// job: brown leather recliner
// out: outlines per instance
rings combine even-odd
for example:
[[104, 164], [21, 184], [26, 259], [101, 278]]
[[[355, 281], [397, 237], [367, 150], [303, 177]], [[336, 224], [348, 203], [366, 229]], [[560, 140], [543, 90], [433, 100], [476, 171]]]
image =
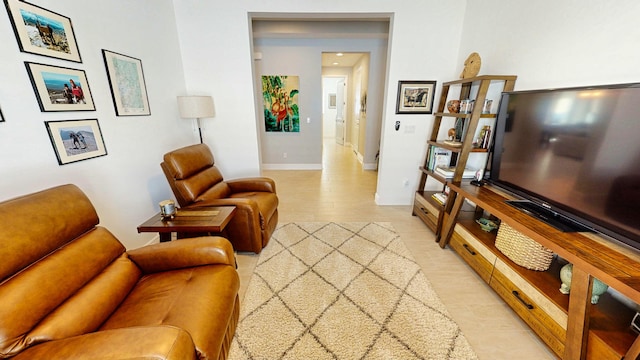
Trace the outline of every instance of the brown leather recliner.
[[192, 208], [202, 206], [236, 206], [236, 212], [230, 222], [225, 229], [225, 234], [231, 242], [235, 250], [259, 253], [267, 244], [277, 225], [278, 217], [278, 198], [276, 194], [275, 182], [271, 179], [264, 177], [245, 178], [225, 181], [214, 162], [214, 158], [208, 146], [204, 144], [198, 144], [181, 148], [165, 154], [161, 166], [179, 205], [183, 208]]
[[97, 225], [99, 220], [93, 205], [81, 190], [73, 185], [64, 185], [0, 203], [0, 358], [31, 359], [225, 359], [237, 324], [239, 311], [239, 278], [235, 268], [235, 259], [231, 244], [223, 237], [202, 237], [152, 245], [129, 251], [106, 229]]

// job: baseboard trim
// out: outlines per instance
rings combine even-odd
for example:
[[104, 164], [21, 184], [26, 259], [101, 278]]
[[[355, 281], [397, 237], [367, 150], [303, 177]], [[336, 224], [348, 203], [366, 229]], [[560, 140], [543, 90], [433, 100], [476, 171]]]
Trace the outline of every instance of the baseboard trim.
[[267, 170], [322, 170], [322, 164], [262, 164], [262, 169]]

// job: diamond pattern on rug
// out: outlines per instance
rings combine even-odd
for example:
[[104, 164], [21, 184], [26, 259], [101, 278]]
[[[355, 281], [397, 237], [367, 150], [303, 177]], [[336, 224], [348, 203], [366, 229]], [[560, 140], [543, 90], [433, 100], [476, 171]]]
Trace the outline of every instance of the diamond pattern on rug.
[[478, 359], [458, 326], [450, 317], [425, 276], [404, 245], [390, 223], [291, 223], [280, 226], [273, 234], [269, 244], [261, 254], [241, 307], [240, 319], [229, 355], [231, 360], [248, 359]]

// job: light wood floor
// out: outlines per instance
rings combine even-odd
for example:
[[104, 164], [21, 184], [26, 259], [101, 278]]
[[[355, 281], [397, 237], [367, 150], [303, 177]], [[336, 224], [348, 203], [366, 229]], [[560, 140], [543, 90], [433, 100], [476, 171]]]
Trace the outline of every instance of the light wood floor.
[[[461, 328], [481, 360], [507, 359], [532, 360], [556, 359], [537, 337], [493, 291], [450, 249], [443, 250], [435, 243], [433, 234], [418, 218], [411, 215], [411, 206], [377, 206], [374, 199], [376, 187], [377, 171], [363, 171], [350, 147], [337, 145], [330, 141], [325, 141], [323, 171], [294, 171], [276, 170], [264, 171], [262, 175], [274, 178], [279, 198], [279, 223], [309, 221], [372, 222], [391, 222], [425, 273], [452, 316]], [[241, 299], [245, 292], [258, 256], [254, 254], [239, 253], [238, 259], [241, 282]]]

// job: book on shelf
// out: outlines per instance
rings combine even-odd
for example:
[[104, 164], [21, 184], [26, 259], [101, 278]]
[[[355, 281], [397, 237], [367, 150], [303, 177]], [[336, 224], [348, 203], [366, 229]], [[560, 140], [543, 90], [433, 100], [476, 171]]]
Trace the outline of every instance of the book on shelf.
[[445, 166], [445, 167], [449, 166], [451, 159], [452, 152], [449, 150], [434, 146], [430, 146], [428, 155], [429, 159], [427, 167], [428, 170], [433, 171], [436, 167], [441, 166]]
[[434, 193], [432, 196], [432, 198], [438, 202], [439, 204], [444, 205], [446, 204], [447, 196], [446, 194], [442, 193]]
[[[456, 168], [451, 166], [440, 166], [435, 168], [434, 172], [446, 178], [451, 178], [455, 175], [454, 174]], [[474, 178], [476, 171], [476, 170], [465, 168], [462, 177], [465, 178]]]

